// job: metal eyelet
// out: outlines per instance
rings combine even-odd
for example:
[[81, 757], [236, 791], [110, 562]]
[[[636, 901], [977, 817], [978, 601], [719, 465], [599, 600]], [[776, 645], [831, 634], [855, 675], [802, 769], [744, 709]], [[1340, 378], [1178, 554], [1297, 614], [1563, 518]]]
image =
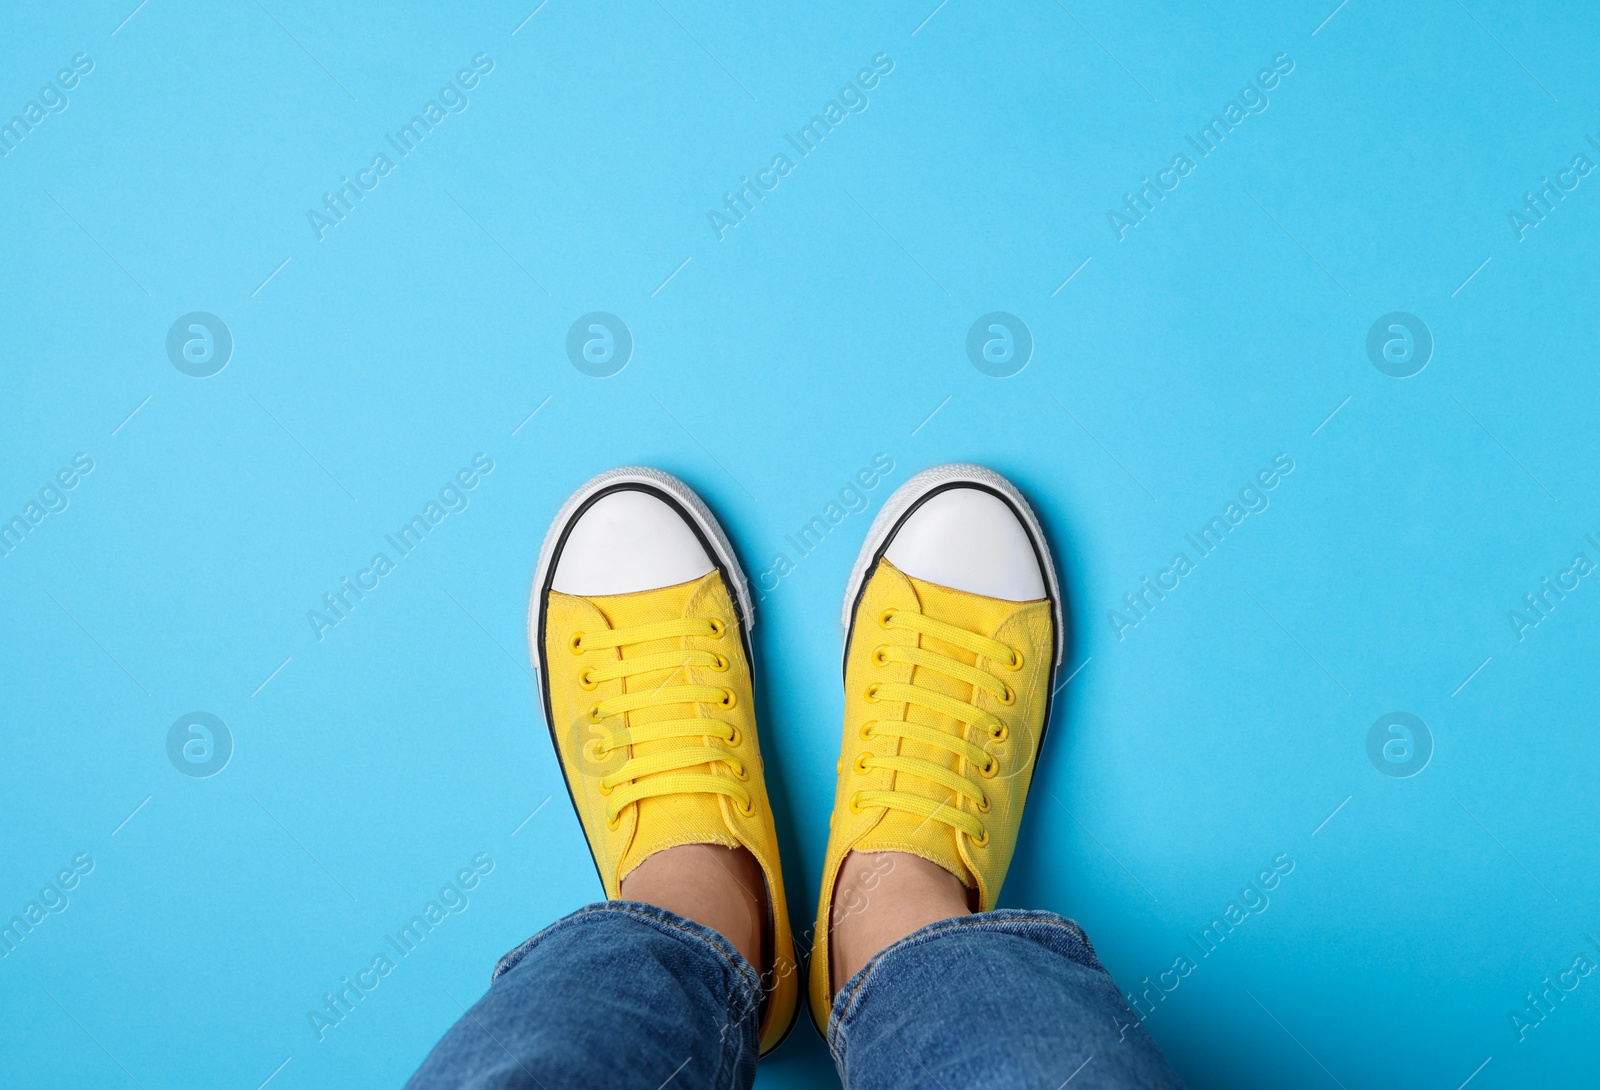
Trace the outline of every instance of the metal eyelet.
[[893, 607], [883, 610], [878, 619], [880, 626], [887, 629], [891, 620], [898, 611]]
[[880, 687], [878, 683], [872, 683], [864, 690], [864, 699], [871, 704], [877, 702], [877, 696]]
[[587, 714], [588, 722], [592, 724], [598, 724], [604, 721], [604, 717], [600, 715], [599, 704], [594, 704], [589, 708]]
[[731, 664], [729, 658], [720, 654], [716, 654], [716, 663], [711, 668], [718, 672], [725, 672], [729, 669]]
[[731, 760], [725, 763], [729, 764], [731, 773], [735, 779], [741, 782], [748, 782], [749, 776], [748, 771], [741, 762]]
[[733, 727], [731, 735], [725, 740], [727, 745], [734, 747], [738, 747], [742, 742], [742, 735], [737, 727]]
[[851, 795], [848, 801], [848, 807], [851, 813], [856, 814], [862, 813], [863, 809], [860, 804], [859, 799], [859, 792]]
[[726, 625], [718, 618], [710, 618], [709, 623], [712, 629], [711, 636], [716, 639], [721, 639], [725, 635], [726, 629]]
[[988, 847], [989, 839], [986, 828], [982, 830], [982, 834], [980, 838], [970, 838], [974, 847], [982, 849]]
[[1024, 661], [1024, 654], [1019, 650], [1014, 648], [1012, 649], [1013, 658], [1013, 662], [1009, 664], [1002, 664], [1006, 669], [1014, 671], [1022, 669]]
[[621, 817], [620, 813], [614, 821], [609, 818], [606, 821], [607, 828], [614, 832], [620, 830], [621, 824]]
[[616, 788], [606, 786], [603, 781], [597, 782], [597, 791], [603, 796], [610, 796]]
[[991, 808], [990, 800], [986, 796], [976, 801], [976, 808], [979, 813], [986, 814], [990, 812]]
[[858, 737], [865, 742], [875, 737], [875, 733], [872, 728], [874, 724], [872, 720], [863, 723], [858, 732]]
[[981, 776], [985, 778], [993, 778], [999, 771], [999, 760], [991, 755], [989, 762], [985, 765], [978, 766], [978, 770]]
[[874, 664], [880, 666], [884, 666], [888, 665], [888, 661], [887, 653], [888, 649], [886, 645], [881, 645], [874, 649], [871, 657]]
[[573, 654], [580, 655], [584, 653], [580, 645], [584, 633], [579, 632], [572, 635], [568, 642], [569, 648]]
[[587, 667], [580, 671], [578, 680], [580, 688], [589, 691], [594, 691], [598, 685], [592, 678], [590, 669]]
[[737, 695], [731, 690], [724, 689], [723, 692], [723, 699], [718, 702], [718, 706], [726, 710], [736, 707], [737, 703]]
[[859, 774], [869, 774], [871, 770], [865, 765], [868, 760], [875, 759], [876, 755], [869, 752], [864, 752], [858, 756], [854, 763], [855, 769]]
[[755, 810], [752, 799], [746, 804], [736, 804], [735, 808], [740, 815], [746, 818], [750, 818], [755, 816]]
[[990, 737], [994, 742], [998, 743], [1006, 741], [1009, 736], [1009, 726], [1002, 721], [998, 730], [990, 733]]
[[1005, 697], [1000, 699], [999, 702], [1003, 706], [1011, 706], [1015, 704], [1017, 696], [1016, 692], [1009, 685], [1005, 687]]

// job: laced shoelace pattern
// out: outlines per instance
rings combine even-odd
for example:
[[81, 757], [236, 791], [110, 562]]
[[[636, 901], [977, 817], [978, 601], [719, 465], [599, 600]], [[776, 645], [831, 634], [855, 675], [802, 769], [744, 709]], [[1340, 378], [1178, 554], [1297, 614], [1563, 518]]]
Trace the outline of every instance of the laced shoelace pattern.
[[[910, 740], [954, 754], [977, 779], [925, 758], [862, 752], [854, 763], [857, 774], [865, 775], [878, 768], [932, 782], [950, 792], [950, 801], [940, 801], [903, 791], [855, 791], [848, 802], [854, 814], [872, 806], [897, 810], [946, 824], [970, 838], [980, 849], [988, 844], [987, 828], [979, 815], [990, 812], [990, 799], [980, 780], [993, 778], [1000, 770], [999, 758], [967, 737], [974, 730], [982, 732], [993, 745], [1007, 740], [1009, 727], [992, 713], [943, 693], [908, 683], [872, 682], [862, 695], [868, 703], [895, 702], [923, 708], [961, 724], [960, 731], [905, 721], [869, 720], [859, 730], [864, 742], [878, 737]], [[877, 620], [884, 629], [906, 629], [967, 651], [1008, 671], [1020, 670], [1023, 660], [1021, 651], [996, 640], [908, 609], [886, 609]], [[1000, 676], [923, 647], [887, 643], [874, 649], [871, 662], [879, 667], [905, 663], [947, 676], [990, 694], [1002, 705], [1013, 705], [1018, 695]], [[959, 799], [971, 800], [977, 815], [959, 807]]]
[[630, 755], [619, 767], [599, 777], [599, 792], [608, 798], [606, 820], [613, 832], [620, 827], [622, 811], [644, 799], [677, 794], [715, 794], [730, 797], [745, 817], [754, 813], [744, 761], [713, 742], [736, 747], [743, 739], [737, 727], [710, 717], [681, 717], [628, 726], [616, 721], [629, 713], [670, 706], [705, 705], [731, 710], [738, 699], [731, 689], [703, 684], [667, 685], [686, 667], [704, 667], [721, 673], [730, 667], [728, 658], [714, 651], [683, 648], [629, 656], [626, 647], [685, 637], [724, 638], [728, 625], [714, 617], [674, 619], [589, 633], [573, 633], [567, 644], [575, 656], [598, 650], [619, 649], [620, 657], [584, 667], [579, 673], [579, 687], [592, 692], [605, 682], [669, 670], [664, 682], [654, 687], [598, 700], [587, 709], [588, 722], [601, 730], [587, 745], [589, 759], [601, 765], [615, 752], [648, 743], [679, 741], [683, 743], [646, 756]]

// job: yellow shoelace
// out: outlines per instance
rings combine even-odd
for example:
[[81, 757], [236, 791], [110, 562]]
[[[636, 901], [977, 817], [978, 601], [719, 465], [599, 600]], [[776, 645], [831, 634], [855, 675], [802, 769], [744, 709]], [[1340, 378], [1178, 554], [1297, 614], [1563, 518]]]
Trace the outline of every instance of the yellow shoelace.
[[[579, 686], [592, 691], [602, 682], [669, 670], [664, 682], [647, 691], [631, 692], [598, 701], [588, 709], [588, 722], [602, 728], [600, 736], [588, 743], [590, 759], [603, 764], [612, 753], [636, 745], [677, 740], [698, 743], [677, 746], [643, 757], [631, 755], [620, 767], [600, 777], [599, 791], [608, 798], [606, 823], [613, 831], [620, 828], [620, 814], [629, 806], [649, 797], [691, 793], [721, 794], [732, 798], [745, 816], [753, 814], [750, 792], [740, 784], [749, 779], [742, 760], [706, 740], [716, 740], [736, 747], [742, 738], [735, 726], [712, 718], [676, 718], [636, 725], [611, 725], [607, 722], [628, 713], [667, 706], [705, 704], [727, 709], [734, 707], [737, 696], [729, 689], [706, 685], [667, 685], [682, 668], [697, 666], [723, 672], [730, 666], [727, 657], [711, 651], [678, 649], [630, 657], [626, 656], [581, 670]], [[574, 633], [568, 643], [574, 654], [692, 636], [724, 637], [728, 626], [719, 618], [681, 618], [591, 633]], [[701, 766], [726, 767], [728, 775], [713, 771], [688, 771]]]
[[[992, 744], [1005, 741], [1009, 728], [993, 714], [944, 694], [912, 684], [874, 682], [862, 694], [869, 703], [896, 702], [922, 707], [962, 724], [959, 733], [937, 727], [902, 721], [867, 721], [859, 732], [863, 740], [880, 737], [908, 739], [953, 753], [983, 780], [996, 776], [1000, 763], [993, 754], [966, 738], [970, 728], [983, 731]], [[978, 781], [925, 758], [861, 753], [855, 767], [862, 775], [878, 767], [929, 781], [951, 792], [951, 800], [942, 802], [901, 791], [857, 791], [848, 800], [853, 813], [872, 806], [894, 809], [944, 823], [970, 837], [979, 848], [988, 845], [987, 828], [979, 818], [959, 807], [959, 798], [971, 799], [980, 815], [990, 810], [989, 796]], [[879, 624], [886, 629], [906, 629], [962, 649], [1014, 672], [1022, 666], [1021, 652], [998, 641], [911, 610], [889, 609], [879, 616]], [[990, 672], [924, 648], [890, 644], [875, 648], [872, 658], [875, 665], [910, 664], [948, 676], [989, 693], [1004, 706], [1015, 703], [1017, 693], [1004, 681]]]

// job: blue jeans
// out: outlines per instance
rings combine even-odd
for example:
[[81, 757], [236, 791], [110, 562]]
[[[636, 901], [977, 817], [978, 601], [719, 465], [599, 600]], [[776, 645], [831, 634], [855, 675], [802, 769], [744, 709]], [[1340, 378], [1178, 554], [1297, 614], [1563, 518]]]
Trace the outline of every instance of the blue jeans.
[[[548, 927], [500, 960], [486, 995], [445, 1034], [407, 1085], [409, 1090], [562, 1090], [593, 1087], [657, 1090], [670, 1079], [673, 1090], [749, 1088], [755, 1077], [761, 981], [752, 966], [719, 933], [659, 907], [616, 900], [588, 906]], [[828, 1044], [848, 1090], [908, 1090], [925, 1087], [1045, 1090], [1182, 1087], [1074, 922], [1045, 911], [1000, 910], [933, 923], [883, 951], [841, 988], [832, 1006]]]

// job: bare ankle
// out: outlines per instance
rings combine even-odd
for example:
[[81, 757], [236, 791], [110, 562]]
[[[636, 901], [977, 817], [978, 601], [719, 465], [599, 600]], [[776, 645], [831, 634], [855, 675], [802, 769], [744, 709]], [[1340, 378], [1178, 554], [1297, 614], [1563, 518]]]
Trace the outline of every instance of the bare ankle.
[[966, 888], [957, 877], [941, 867], [918, 856], [899, 852], [850, 852], [843, 861], [835, 889], [830, 930], [830, 971], [835, 990], [854, 976], [876, 953], [933, 922], [970, 913]]
[[650, 855], [624, 878], [619, 886], [623, 898], [660, 906], [719, 932], [760, 972], [764, 972], [762, 937], [767, 915], [767, 898], [764, 875], [752, 854], [743, 848], [731, 849], [713, 844], [679, 845]]

